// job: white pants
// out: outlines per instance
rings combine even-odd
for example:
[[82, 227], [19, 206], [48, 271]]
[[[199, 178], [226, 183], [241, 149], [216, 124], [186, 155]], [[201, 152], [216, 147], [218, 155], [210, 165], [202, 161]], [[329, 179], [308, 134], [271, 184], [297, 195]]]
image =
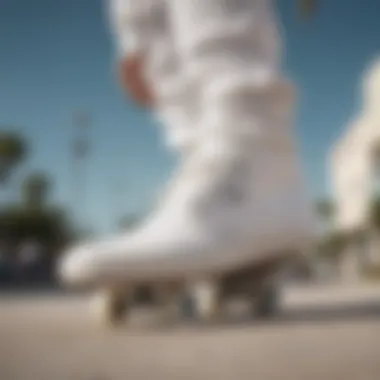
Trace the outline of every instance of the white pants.
[[[147, 60], [147, 76], [157, 94], [158, 105], [156, 110], [157, 114], [164, 122], [168, 131], [168, 140], [171, 145], [188, 147], [198, 135], [200, 119], [211, 119], [218, 123], [223, 119], [244, 118], [244, 113], [261, 112], [265, 107], [269, 113], [277, 112], [275, 99], [280, 81], [277, 75], [281, 52], [281, 44], [273, 10], [269, 0], [114, 0], [115, 19], [122, 53], [129, 51], [139, 51], [145, 55]], [[260, 110], [251, 106], [254, 102]]]

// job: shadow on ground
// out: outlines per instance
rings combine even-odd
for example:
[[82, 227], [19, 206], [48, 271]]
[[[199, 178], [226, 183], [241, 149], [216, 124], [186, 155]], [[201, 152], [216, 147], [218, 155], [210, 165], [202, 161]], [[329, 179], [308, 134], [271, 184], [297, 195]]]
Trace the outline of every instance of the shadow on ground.
[[330, 306], [326, 307], [309, 307], [306, 309], [290, 310], [282, 310], [276, 316], [266, 319], [258, 319], [246, 313], [242, 315], [230, 317], [225, 317], [222, 321], [206, 323], [192, 320], [178, 320], [171, 323], [162, 323], [152, 324], [147, 326], [148, 330], [163, 329], [170, 329], [174, 327], [186, 327], [200, 329], [215, 329], [237, 327], [235, 328], [257, 327], [264, 328], [284, 325], [291, 326], [329, 323], [333, 322], [356, 321], [359, 323], [366, 320], [375, 320], [380, 317], [380, 300], [377, 302], [368, 302], [358, 305], [354, 305], [334, 307]]

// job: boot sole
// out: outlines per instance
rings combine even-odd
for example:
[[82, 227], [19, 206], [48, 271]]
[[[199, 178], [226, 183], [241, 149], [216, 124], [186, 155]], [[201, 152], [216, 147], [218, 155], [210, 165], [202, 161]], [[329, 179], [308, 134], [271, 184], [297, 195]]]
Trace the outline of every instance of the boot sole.
[[223, 307], [227, 301], [236, 297], [246, 297], [250, 303], [251, 317], [269, 319], [274, 317], [278, 311], [278, 273], [300, 254], [293, 252], [286, 254], [272, 255], [270, 259], [257, 261], [252, 264], [219, 273], [204, 274], [193, 280], [183, 279], [157, 280], [141, 282], [109, 283], [105, 284], [99, 292], [99, 300], [95, 315], [100, 324], [109, 328], [114, 328], [125, 324], [130, 311], [133, 307], [146, 305], [159, 307], [165, 310], [165, 317], [179, 315], [181, 319], [194, 320], [202, 322], [213, 322], [223, 317]]

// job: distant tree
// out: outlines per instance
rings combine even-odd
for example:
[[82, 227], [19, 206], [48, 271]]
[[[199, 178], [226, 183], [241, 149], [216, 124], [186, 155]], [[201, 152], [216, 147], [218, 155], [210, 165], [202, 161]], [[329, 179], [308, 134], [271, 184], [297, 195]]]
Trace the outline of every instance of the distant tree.
[[373, 229], [378, 233], [380, 233], [380, 197], [375, 197], [371, 203], [370, 208], [370, 224]]
[[40, 172], [36, 172], [27, 176], [24, 181], [22, 185], [22, 202], [24, 206], [30, 209], [41, 209], [46, 205], [51, 187], [51, 182], [49, 178], [45, 173]]
[[333, 232], [324, 238], [320, 243], [319, 251], [321, 256], [335, 260], [337, 260], [340, 258], [348, 244], [351, 237], [343, 232]]
[[338, 231], [334, 228], [332, 224], [335, 216], [335, 206], [332, 200], [328, 198], [322, 198], [317, 201], [315, 207], [316, 214], [318, 217], [323, 227], [321, 238], [319, 244], [319, 249], [318, 249], [320, 256], [330, 259], [335, 260], [333, 261], [339, 260], [347, 245], [351, 237], [347, 233], [342, 231]]
[[17, 207], [11, 207], [4, 210], [0, 210], [0, 230], [4, 236], [16, 246], [24, 241], [31, 239], [40, 243], [49, 251], [56, 255], [58, 249], [71, 240], [72, 236], [69, 222], [64, 211], [59, 208], [51, 208], [31, 210], [21, 206]]
[[16, 132], [4, 130], [0, 132], [0, 185], [4, 185], [7, 184], [13, 171], [18, 164], [25, 158], [27, 150], [26, 142], [24, 140], [21, 135]]

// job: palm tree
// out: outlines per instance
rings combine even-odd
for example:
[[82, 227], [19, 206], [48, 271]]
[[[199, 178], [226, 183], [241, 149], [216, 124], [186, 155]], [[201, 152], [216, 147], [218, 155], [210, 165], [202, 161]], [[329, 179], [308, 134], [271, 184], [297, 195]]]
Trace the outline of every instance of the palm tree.
[[11, 131], [0, 131], [0, 185], [5, 185], [9, 180], [13, 169], [25, 158], [26, 152], [26, 144], [22, 137], [18, 133]]
[[41, 172], [35, 172], [26, 177], [23, 183], [22, 188], [22, 197], [23, 203], [26, 207], [34, 209], [39, 210], [46, 204], [51, 186], [51, 183], [47, 175]]
[[347, 234], [343, 232], [336, 231], [327, 235], [321, 242], [319, 246], [321, 256], [328, 259], [336, 260], [340, 259], [345, 249], [349, 243], [350, 238]]
[[370, 224], [375, 230], [380, 232], [380, 198], [378, 197], [377, 197], [373, 199], [370, 205]]
[[328, 198], [322, 198], [316, 202], [315, 209], [317, 215], [320, 221], [322, 231], [321, 235], [321, 239], [319, 243], [319, 251], [321, 256], [327, 258], [336, 260], [341, 255], [344, 250], [346, 246], [348, 241], [348, 237], [346, 233], [333, 229], [333, 222], [335, 214], [335, 208], [334, 204], [332, 200]]
[[379, 252], [380, 240], [380, 196], [376, 196], [372, 201], [370, 205], [369, 218], [369, 229], [368, 233], [370, 237], [372, 247], [377, 251], [375, 252]]

